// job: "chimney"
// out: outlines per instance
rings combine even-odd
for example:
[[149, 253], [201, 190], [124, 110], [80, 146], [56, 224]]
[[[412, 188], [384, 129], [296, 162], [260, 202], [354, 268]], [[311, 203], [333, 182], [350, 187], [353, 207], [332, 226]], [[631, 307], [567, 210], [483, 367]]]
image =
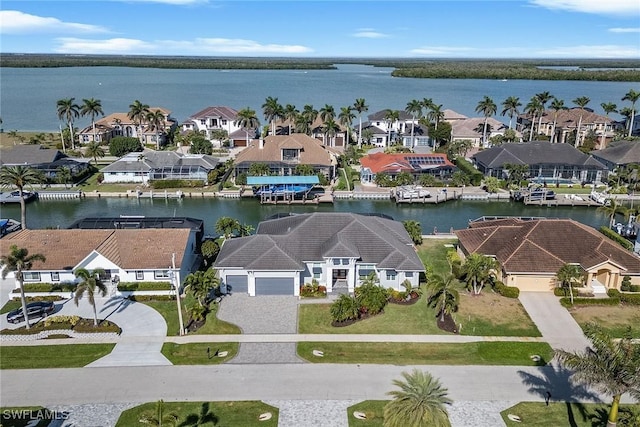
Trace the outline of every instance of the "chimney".
[[259, 149], [263, 149], [264, 147], [264, 138], [260, 137], [259, 140]]

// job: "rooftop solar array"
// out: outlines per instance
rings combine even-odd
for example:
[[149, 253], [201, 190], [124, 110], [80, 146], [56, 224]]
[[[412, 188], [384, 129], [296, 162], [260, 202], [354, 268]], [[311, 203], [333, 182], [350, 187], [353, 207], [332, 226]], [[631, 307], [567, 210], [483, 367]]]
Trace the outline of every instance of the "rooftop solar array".
[[433, 156], [426, 157], [428, 156], [413, 156], [406, 158], [412, 166], [419, 165], [442, 165], [446, 164], [444, 157], [439, 156], [435, 157]]

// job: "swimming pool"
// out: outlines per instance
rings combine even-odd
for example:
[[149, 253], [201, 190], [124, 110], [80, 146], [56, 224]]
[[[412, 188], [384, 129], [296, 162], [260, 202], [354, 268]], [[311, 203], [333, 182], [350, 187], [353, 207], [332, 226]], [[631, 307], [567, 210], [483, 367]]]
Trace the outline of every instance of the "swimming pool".
[[530, 182], [538, 184], [543, 184], [545, 183], [549, 185], [558, 183], [559, 184], [580, 184], [580, 181], [571, 179], [563, 178], [539, 177], [537, 177], [529, 180]]

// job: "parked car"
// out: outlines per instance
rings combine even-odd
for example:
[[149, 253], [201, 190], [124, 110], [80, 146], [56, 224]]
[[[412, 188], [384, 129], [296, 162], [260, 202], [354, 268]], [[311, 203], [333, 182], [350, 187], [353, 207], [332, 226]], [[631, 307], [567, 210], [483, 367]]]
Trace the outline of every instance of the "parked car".
[[[32, 302], [27, 304], [27, 312], [28, 318], [45, 317], [50, 313], [54, 312], [55, 308], [55, 304], [51, 301], [39, 301], [37, 302]], [[21, 307], [12, 311], [7, 314], [7, 321], [11, 323], [17, 323], [25, 321], [23, 313], [22, 307]]]

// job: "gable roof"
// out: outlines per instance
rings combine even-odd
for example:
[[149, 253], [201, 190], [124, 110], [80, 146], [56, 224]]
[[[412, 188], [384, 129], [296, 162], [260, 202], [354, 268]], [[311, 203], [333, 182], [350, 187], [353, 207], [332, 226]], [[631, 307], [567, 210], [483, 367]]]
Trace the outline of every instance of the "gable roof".
[[238, 112], [234, 109], [230, 107], [222, 106], [210, 106], [190, 116], [186, 121], [198, 120], [210, 117], [216, 118], [220, 117], [229, 120], [235, 120]]
[[115, 230], [93, 229], [28, 230], [24, 230], [7, 236], [0, 240], [3, 254], [12, 244], [28, 249], [30, 254], [40, 253], [47, 259], [44, 263], [37, 261], [33, 263], [33, 270], [72, 270], [94, 250], [123, 269], [165, 269], [171, 264], [172, 254], [176, 256], [176, 265], [180, 266], [186, 248], [191, 230], [184, 228], [182, 229], [121, 229]]
[[449, 109], [445, 109], [442, 111], [445, 122], [446, 121], [453, 121], [467, 119], [468, 117], [453, 110]]
[[640, 258], [632, 253], [627, 251], [592, 228], [570, 219], [548, 219], [526, 220], [515, 219], [510, 221], [477, 221], [471, 228], [455, 231], [463, 251], [467, 253], [478, 253], [495, 256], [507, 274], [522, 272], [535, 272], [555, 274], [562, 265], [569, 263], [577, 263], [587, 270], [608, 261], [623, 267], [628, 273], [640, 274]]
[[282, 149], [300, 149], [299, 163], [313, 165], [330, 166], [332, 162], [331, 154], [322, 146], [320, 141], [305, 134], [295, 133], [290, 135], [273, 135], [267, 136], [264, 140], [263, 148], [260, 148], [260, 142], [256, 141], [250, 142], [249, 146], [237, 155], [235, 161], [236, 166], [244, 162], [254, 163], [257, 162], [282, 162]]
[[402, 223], [382, 217], [348, 213], [336, 213], [319, 212], [310, 214], [297, 214], [282, 218], [263, 221], [259, 224], [254, 236], [226, 240], [215, 263], [217, 268], [242, 268], [250, 270], [304, 270], [304, 262], [322, 261], [326, 258], [357, 258], [360, 262], [375, 264], [382, 269], [392, 269], [408, 271], [423, 271], [424, 267], [414, 248], [413, 244]]
[[525, 165], [550, 164], [582, 166], [587, 166], [596, 169], [607, 169], [604, 165], [592, 157], [583, 153], [570, 144], [558, 143], [552, 143], [540, 141], [523, 143], [510, 143], [504, 144], [480, 151], [472, 156], [475, 161], [483, 165], [487, 168], [498, 168], [507, 163]]
[[605, 149], [593, 151], [591, 153], [595, 158], [607, 161], [617, 165], [624, 165], [634, 163], [640, 163], [640, 143], [633, 141], [616, 141], [609, 144]]
[[[452, 137], [459, 138], [467, 137], [470, 138], [476, 138], [481, 137], [483, 133], [481, 129], [483, 128], [485, 120], [484, 118], [474, 117], [476, 118], [469, 118], [456, 120], [451, 123], [452, 130], [451, 131]], [[487, 120], [487, 126], [488, 134], [502, 133], [509, 128], [508, 126], [492, 117], [488, 117]]]
[[362, 167], [368, 168], [371, 172], [376, 174], [381, 172], [394, 173], [398, 173], [403, 171], [414, 172], [441, 167], [454, 167], [445, 154], [439, 153], [428, 153], [424, 154], [408, 153], [398, 153], [390, 154], [379, 152], [364, 156], [360, 160]]
[[17, 145], [10, 149], [2, 150], [0, 158], [0, 164], [5, 165], [35, 165], [52, 163], [62, 158], [66, 158], [67, 156], [57, 149], [46, 148], [42, 146], [28, 144], [30, 145]]
[[[586, 129], [586, 124], [603, 123], [609, 124], [615, 121], [607, 116], [600, 115], [587, 108], [581, 109], [578, 107], [574, 107], [566, 110], [559, 110], [556, 117], [556, 111], [552, 110], [546, 110], [542, 115], [542, 119], [538, 116], [535, 117], [536, 120], [541, 120], [542, 123], [547, 123], [552, 124], [554, 121], [554, 117], [556, 120], [556, 127], [561, 128], [577, 128], [580, 118], [582, 117], [581, 125]], [[519, 119], [525, 119], [530, 121], [533, 116], [529, 112], [518, 116]]]
[[188, 166], [199, 166], [208, 170], [214, 169], [219, 162], [218, 159], [209, 155], [197, 154], [190, 154], [186, 155], [173, 151], [157, 151], [145, 149], [141, 152], [132, 152], [122, 157], [115, 162], [103, 168], [102, 172], [147, 172], [151, 170], [171, 167]]

